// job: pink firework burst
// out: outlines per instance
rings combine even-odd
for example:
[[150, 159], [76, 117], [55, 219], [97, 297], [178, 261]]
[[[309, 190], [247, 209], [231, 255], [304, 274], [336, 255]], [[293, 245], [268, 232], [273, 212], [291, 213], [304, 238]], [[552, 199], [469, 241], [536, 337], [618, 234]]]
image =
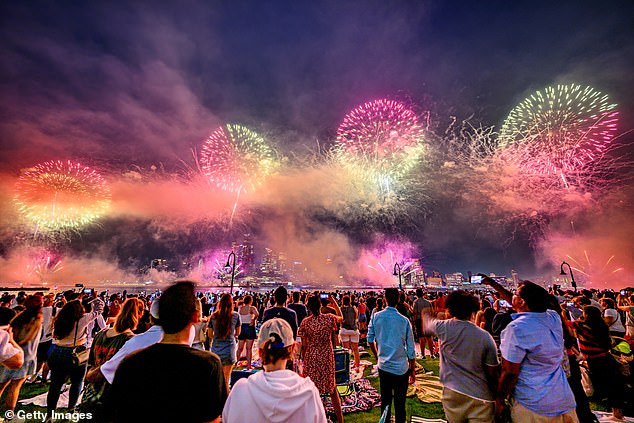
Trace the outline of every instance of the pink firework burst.
[[403, 103], [397, 101], [385, 99], [371, 101], [357, 107], [347, 114], [337, 131], [337, 142], [346, 154], [369, 161], [390, 173], [398, 171], [403, 172], [409, 170], [415, 165], [422, 155], [425, 129], [420, 123], [417, 115]]

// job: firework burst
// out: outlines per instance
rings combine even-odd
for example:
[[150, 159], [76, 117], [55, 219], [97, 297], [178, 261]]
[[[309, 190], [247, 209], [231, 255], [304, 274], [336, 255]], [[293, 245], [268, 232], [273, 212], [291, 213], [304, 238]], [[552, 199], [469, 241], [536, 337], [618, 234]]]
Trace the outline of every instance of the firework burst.
[[358, 261], [359, 270], [363, 278], [373, 284], [388, 285], [398, 285], [398, 275], [394, 275], [394, 270], [396, 262], [400, 266], [401, 272], [401, 277], [403, 281], [410, 280], [420, 268], [419, 265], [419, 259], [415, 258], [417, 255], [417, 249], [409, 242], [388, 241], [386, 242], [380, 242], [373, 248], [365, 249], [361, 251]]
[[36, 276], [39, 280], [44, 281], [64, 268], [60, 257], [45, 249], [35, 249], [29, 253], [29, 260], [26, 266], [26, 272], [28, 276]]
[[548, 87], [531, 95], [514, 108], [504, 122], [499, 135], [499, 145], [502, 158], [527, 173], [559, 178], [565, 186], [569, 177], [581, 173], [587, 164], [601, 158], [605, 153], [616, 134], [618, 118], [617, 105], [610, 102], [608, 96], [588, 86], [569, 84]]
[[17, 181], [14, 202], [19, 212], [40, 231], [60, 231], [72, 229], [78, 229], [93, 222], [103, 216], [109, 208], [111, 196], [109, 187], [103, 177], [96, 171], [79, 163], [70, 161], [50, 161], [38, 165], [24, 172]]
[[603, 285], [607, 285], [610, 280], [616, 277], [625, 270], [624, 267], [618, 265], [615, 255], [606, 256], [609, 254], [591, 254], [587, 250], [583, 250], [583, 257], [575, 257], [571, 255], [566, 255], [566, 259], [570, 261], [571, 267], [579, 279], [587, 284], [597, 287]]
[[201, 166], [204, 174], [221, 189], [236, 193], [253, 191], [261, 184], [265, 178], [273, 173], [277, 167], [273, 151], [267, 144], [262, 136], [243, 126], [231, 124], [218, 127], [205, 141], [201, 153]]
[[346, 115], [337, 132], [336, 140], [344, 159], [344, 163], [353, 162], [359, 160], [366, 163], [370, 163], [380, 172], [392, 179], [397, 180], [415, 167], [425, 152], [423, 144], [425, 131], [416, 114], [402, 103], [393, 100], [379, 99], [359, 106]]

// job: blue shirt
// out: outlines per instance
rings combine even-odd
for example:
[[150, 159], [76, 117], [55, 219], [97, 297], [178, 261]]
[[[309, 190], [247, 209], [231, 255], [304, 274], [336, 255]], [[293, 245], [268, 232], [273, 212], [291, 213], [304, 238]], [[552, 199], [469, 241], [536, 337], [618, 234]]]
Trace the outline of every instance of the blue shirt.
[[562, 323], [558, 314], [550, 309], [543, 313], [533, 312], [516, 313], [512, 315], [513, 321], [502, 331], [500, 349], [503, 358], [510, 362], [521, 364], [519, 376], [514, 395], [515, 400], [527, 409], [540, 415], [552, 417], [561, 415], [575, 408], [576, 403], [562, 367], [562, 361], [564, 357], [564, 347]]
[[397, 375], [403, 375], [409, 370], [408, 359], [415, 359], [415, 349], [412, 328], [409, 320], [399, 313], [395, 307], [388, 307], [387, 308], [374, 314], [371, 319], [368, 327], [367, 340], [370, 343], [376, 341], [378, 353], [378, 369]]

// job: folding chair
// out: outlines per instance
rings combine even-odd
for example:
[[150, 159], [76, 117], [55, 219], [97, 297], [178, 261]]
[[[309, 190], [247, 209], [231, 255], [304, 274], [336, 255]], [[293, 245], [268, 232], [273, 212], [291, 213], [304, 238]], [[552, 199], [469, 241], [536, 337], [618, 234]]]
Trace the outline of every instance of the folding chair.
[[[335, 368], [335, 380], [339, 394], [342, 399], [342, 408], [343, 410], [356, 407], [358, 403], [358, 398], [355, 386], [350, 377], [350, 356], [347, 349], [341, 348], [334, 348]], [[343, 401], [344, 397], [350, 397], [355, 401], [351, 404], [343, 405]]]

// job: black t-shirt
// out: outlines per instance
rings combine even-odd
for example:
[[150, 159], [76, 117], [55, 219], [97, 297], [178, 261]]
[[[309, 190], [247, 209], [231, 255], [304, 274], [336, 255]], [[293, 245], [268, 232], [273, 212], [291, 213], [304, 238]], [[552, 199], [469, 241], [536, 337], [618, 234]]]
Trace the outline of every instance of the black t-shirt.
[[302, 320], [306, 317], [308, 313], [305, 305], [300, 303], [290, 303], [289, 305], [288, 303], [288, 308], [296, 312], [297, 320], [298, 328], [300, 324], [301, 325]]
[[288, 322], [291, 327], [293, 331], [293, 335], [296, 339], [298, 326], [297, 321], [297, 317], [296, 312], [286, 307], [279, 307], [275, 306], [265, 310], [263, 318], [263, 322], [267, 321], [274, 318], [280, 318]]
[[211, 314], [211, 310], [212, 304], [208, 303], [204, 303], [206, 304], [202, 304], [202, 308], [203, 316], [206, 317], [210, 315]]
[[132, 354], [123, 360], [116, 372], [107, 405], [109, 417], [115, 422], [209, 422], [221, 415], [227, 396], [227, 392], [220, 360], [215, 354], [183, 345], [169, 344], [156, 344]]
[[368, 297], [366, 301], [367, 309], [367, 314], [370, 314], [372, 310], [376, 307], [377, 299], [374, 297]]

